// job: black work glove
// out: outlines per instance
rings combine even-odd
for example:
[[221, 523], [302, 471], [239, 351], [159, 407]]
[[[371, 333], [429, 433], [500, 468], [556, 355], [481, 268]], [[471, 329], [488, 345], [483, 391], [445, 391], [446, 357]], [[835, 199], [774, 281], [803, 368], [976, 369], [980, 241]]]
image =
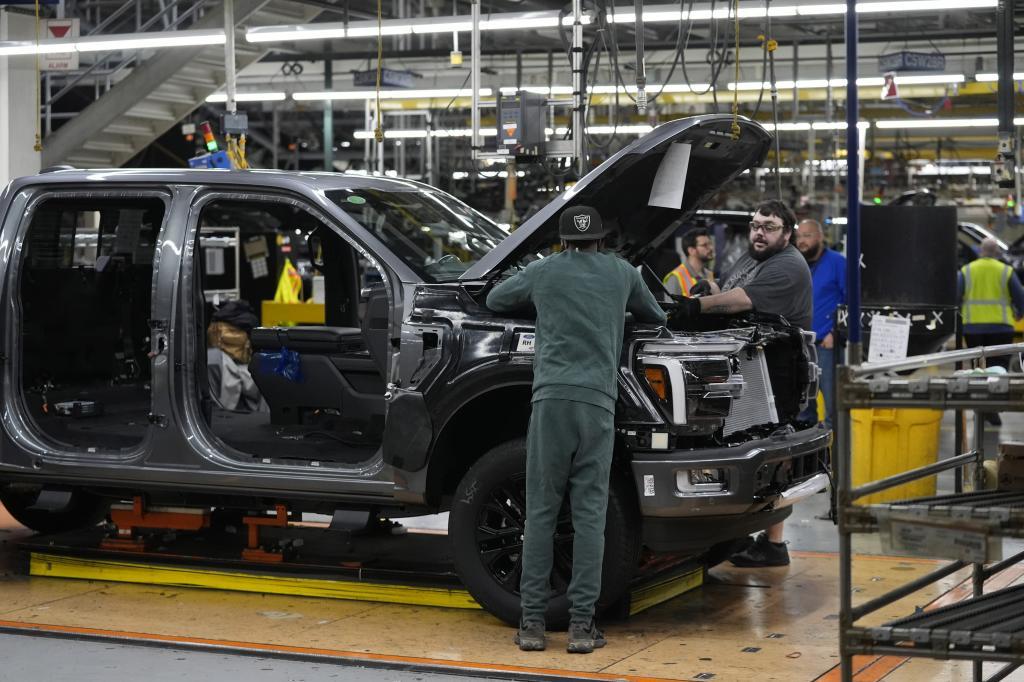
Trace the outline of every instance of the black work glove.
[[690, 297], [709, 295], [712, 293], [710, 281], [708, 280], [700, 280], [693, 285], [689, 291]]
[[679, 298], [676, 305], [668, 314], [668, 319], [670, 323], [680, 322], [698, 317], [701, 313], [701, 305], [699, 299], [693, 298]]

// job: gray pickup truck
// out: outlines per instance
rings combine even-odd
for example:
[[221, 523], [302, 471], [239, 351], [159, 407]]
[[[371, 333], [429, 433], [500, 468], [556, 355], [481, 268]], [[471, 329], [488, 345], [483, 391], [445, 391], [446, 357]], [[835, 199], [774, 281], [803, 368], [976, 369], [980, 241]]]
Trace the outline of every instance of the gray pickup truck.
[[[0, 265], [3, 392], [0, 437], [0, 498], [17, 520], [43, 533], [94, 524], [113, 502], [143, 495], [151, 504], [259, 511], [283, 503], [294, 513], [351, 510], [394, 517], [449, 511], [449, 534], [457, 572], [475, 598], [498, 618], [516, 622], [524, 509], [525, 436], [530, 412], [534, 320], [497, 315], [483, 305], [489, 288], [557, 245], [557, 214], [577, 202], [596, 206], [613, 228], [618, 253], [636, 265], [724, 184], [764, 159], [770, 138], [759, 125], [741, 118], [739, 137], [731, 136], [729, 116], [703, 116], [665, 123], [612, 157], [510, 234], [452, 196], [412, 181], [352, 174], [198, 170], [52, 170], [12, 182], [0, 197]], [[677, 329], [630, 323], [622, 353], [602, 604], [611, 604], [626, 590], [643, 554], [705, 551], [786, 518], [793, 502], [824, 488], [831, 433], [796, 417], [818, 385], [812, 337], [778, 318], [717, 319], [706, 329]], [[568, 514], [557, 535], [552, 623], [564, 617], [572, 534]], [[280, 286], [301, 288], [303, 273], [323, 304], [274, 305]], [[680, 208], [652, 206], [654, 183], [678, 186]], [[222, 313], [242, 300], [259, 312], [250, 324]], [[672, 145], [689, 145], [688, 171], [666, 161]]]

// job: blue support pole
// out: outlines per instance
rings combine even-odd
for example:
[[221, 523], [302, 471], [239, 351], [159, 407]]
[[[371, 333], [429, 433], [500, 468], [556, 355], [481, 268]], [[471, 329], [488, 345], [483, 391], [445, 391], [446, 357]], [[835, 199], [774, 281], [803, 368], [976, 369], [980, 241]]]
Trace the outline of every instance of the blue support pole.
[[857, 80], [858, 38], [858, 23], [855, 0], [847, 0], [846, 5], [845, 27], [847, 91], [846, 105], [847, 135], [847, 286], [848, 295], [849, 364], [860, 364], [861, 326], [860, 321], [861, 311], [860, 266], [861, 247], [860, 238], [859, 153], [859, 131], [858, 127], [859, 107]]
[[[857, 79], [858, 25], [855, 0], [846, 0], [846, 34], [847, 96], [846, 100], [847, 136], [847, 239], [848, 343], [846, 365], [856, 365], [861, 363], [860, 262], [861, 251], [860, 240], [859, 141], [858, 119], [859, 115]], [[852, 536], [847, 527], [847, 511], [852, 502], [849, 492], [852, 488], [851, 464], [852, 460], [850, 408], [840, 398], [837, 437], [838, 450], [836, 459], [837, 507], [839, 526], [840, 582], [839, 646], [840, 654], [840, 673], [842, 682], [853, 682], [853, 658], [847, 633], [853, 625], [852, 580]], [[843, 392], [846, 378], [840, 380], [838, 389]]]

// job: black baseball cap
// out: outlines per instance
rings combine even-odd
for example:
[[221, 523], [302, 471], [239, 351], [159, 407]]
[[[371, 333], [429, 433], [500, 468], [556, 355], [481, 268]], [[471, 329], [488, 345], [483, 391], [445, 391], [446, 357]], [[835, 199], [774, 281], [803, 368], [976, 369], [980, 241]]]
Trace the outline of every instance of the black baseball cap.
[[561, 239], [569, 241], [582, 240], [595, 240], [603, 238], [607, 235], [600, 213], [594, 207], [583, 205], [565, 208], [559, 217], [559, 235]]

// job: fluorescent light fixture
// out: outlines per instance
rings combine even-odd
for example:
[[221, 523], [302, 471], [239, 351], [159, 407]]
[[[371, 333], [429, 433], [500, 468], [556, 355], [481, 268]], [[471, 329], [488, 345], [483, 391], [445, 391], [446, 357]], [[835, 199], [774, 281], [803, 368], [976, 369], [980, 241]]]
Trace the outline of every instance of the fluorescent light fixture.
[[649, 125], [620, 125], [615, 127], [604, 125], [596, 125], [587, 127], [588, 134], [603, 134], [605, 135], [614, 133], [621, 134], [628, 134], [643, 135], [651, 132], [654, 128]]
[[203, 46], [224, 44], [226, 40], [224, 32], [218, 28], [211, 30], [188, 30], [142, 34], [113, 34], [82, 37], [73, 41], [63, 41], [47, 40], [37, 43], [33, 41], [18, 41], [0, 42], [0, 56], [9, 56], [77, 52], [120, 51], [196, 46]]
[[[456, 129], [440, 129], [429, 131], [422, 129], [399, 129], [385, 130], [385, 139], [422, 139], [427, 137], [446, 138], [471, 137], [471, 128], [458, 128]], [[639, 125], [621, 125], [614, 128], [610, 126], [589, 126], [586, 131], [591, 134], [610, 134], [614, 131], [620, 134], [644, 135], [652, 131], [653, 127], [649, 125], [637, 124]], [[368, 130], [358, 130], [353, 133], [355, 139], [374, 139], [374, 131]], [[553, 128], [545, 128], [545, 134], [558, 136], [565, 135], [569, 130], [564, 127]], [[483, 137], [497, 137], [497, 128], [481, 128], [480, 132]]]
[[928, 119], [890, 120], [875, 121], [875, 126], [880, 129], [913, 129], [938, 128], [996, 127], [999, 123], [997, 118], [956, 119], [930, 118]]
[[[690, 86], [679, 84], [671, 84], [663, 85], [650, 83], [646, 85], [646, 90], [649, 95], [660, 92], [669, 94], [674, 93], [686, 93], [693, 92], [693, 88], [700, 92], [704, 92], [707, 88], [709, 84], [695, 84], [691, 90]], [[597, 85], [588, 89], [588, 93], [599, 94], [626, 94], [624, 93], [636, 94], [638, 88], [634, 85], [628, 85], [624, 87], [620, 85]]]
[[[471, 129], [453, 129], [428, 131], [424, 129], [384, 129], [385, 139], [423, 139], [427, 137], [471, 137]], [[358, 130], [353, 133], [354, 138], [359, 140], [374, 139], [374, 131], [368, 130]], [[497, 137], [497, 130], [493, 128], [480, 128], [481, 137]]]
[[[242, 93], [236, 93], [235, 102], [265, 102], [282, 101], [286, 99], [286, 93], [282, 92], [246, 92]], [[216, 93], [207, 97], [205, 101], [208, 103], [225, 103], [227, 100], [227, 93]]]
[[[264, 42], [319, 40], [346, 38], [375, 37], [378, 33], [377, 21], [357, 21], [346, 24], [342, 22], [328, 22], [316, 24], [263, 26], [251, 28], [246, 33], [246, 40], [253, 43]], [[472, 18], [465, 15], [417, 19], [392, 19], [381, 22], [380, 33], [386, 36], [420, 34], [436, 34], [472, 31]], [[543, 28], [557, 28], [559, 24], [559, 11], [535, 11], [490, 14], [482, 18], [480, 24], [481, 31], [508, 30], [523, 30]], [[588, 13], [581, 16], [581, 24], [591, 24], [592, 18]], [[562, 17], [562, 24], [569, 27], [572, 23], [572, 16]]]
[[[816, 131], [825, 130], [845, 130], [849, 127], [846, 121], [835, 121], [831, 122], [812, 122], [812, 129]], [[859, 122], [857, 127], [867, 127], [871, 124], [867, 122]]]
[[[965, 78], [964, 74], [939, 74], [937, 75], [903, 76], [896, 75], [895, 79], [896, 85], [916, 85], [939, 84], [956, 84], [965, 82]], [[884, 78], [880, 84], [884, 84]]]
[[[965, 82], [966, 78], [963, 74], [936, 74], [938, 75], [896, 76], [895, 80], [898, 85], [933, 85], [956, 84]], [[794, 81], [788, 80], [776, 81], [777, 90], [788, 90], [794, 87], [798, 89], [823, 89], [830, 85], [835, 88], [845, 87], [847, 83], [846, 79], [838, 78], [830, 81], [825, 79], [803, 80]], [[726, 86], [731, 91], [737, 90], [742, 91], [770, 90], [771, 86], [770, 82], [747, 81], [747, 82], [730, 83]], [[883, 77], [865, 77], [857, 79], [858, 87], [883, 86], [885, 81]]]
[[978, 174], [981, 175], [990, 175], [992, 171], [991, 166], [977, 165], [965, 165], [937, 166], [933, 164], [927, 164], [916, 172], [916, 175], [929, 176], [958, 175]]
[[[874, 122], [878, 129], [916, 129], [939, 128], [971, 128], [998, 127], [998, 118], [956, 119], [931, 118], [927, 119], [892, 120]], [[1013, 119], [1013, 126], [1024, 126], [1024, 116]]]
[[771, 123], [766, 123], [762, 124], [765, 129], [771, 131], [808, 131], [812, 129], [810, 122], [780, 122], [777, 126]]
[[[978, 82], [994, 82], [998, 81], [998, 74], [994, 73], [981, 73], [976, 75], [975, 80]], [[1024, 80], [1024, 72], [1016, 72], [1012, 74], [1012, 80]]]
[[246, 40], [253, 43], [264, 42], [292, 41], [341, 38], [346, 37], [346, 30], [344, 25], [328, 24], [319, 25], [315, 24], [307, 25], [258, 27], [249, 29], [246, 34]]
[[570, 95], [573, 91], [571, 86], [525, 86], [521, 88], [511, 87], [500, 87], [500, 94], [507, 96], [513, 96], [519, 91], [527, 92], [549, 96], [556, 95]]
[[[359, 21], [347, 23], [337, 22], [315, 24], [254, 27], [246, 31], [246, 40], [252, 43], [364, 37], [376, 37], [378, 30], [376, 21]], [[857, 13], [879, 13], [934, 12], [996, 7], [997, 0], [903, 0], [886, 2], [868, 2], [857, 4]], [[383, 35], [397, 35], [467, 32], [472, 28], [471, 17], [464, 15], [418, 19], [390, 19], [382, 22], [380, 30]], [[480, 20], [481, 31], [502, 30], [526, 30], [558, 27], [559, 13], [555, 11], [534, 11], [490, 14]], [[653, 23], [687, 21], [709, 21], [713, 19], [729, 19], [733, 11], [727, 7], [712, 10], [708, 7], [683, 12], [678, 6], [661, 5], [645, 8], [643, 15], [643, 21]], [[843, 15], [847, 9], [844, 3], [774, 6], [769, 13], [772, 17]], [[748, 3], [738, 8], [739, 18], [756, 18], [765, 16], [765, 8], [759, 3]], [[619, 24], [636, 23], [635, 12], [623, 11], [610, 14], [610, 21]], [[583, 13], [581, 23], [588, 24], [593, 20], [589, 13]], [[562, 17], [562, 25], [572, 25], [572, 16]]]
[[[814, 130], [814, 131], [833, 130], [844, 130], [848, 127], [846, 121], [824, 122], [809, 122], [798, 121], [794, 122], [780, 122], [778, 125], [778, 131], [783, 132], [796, 132]], [[776, 129], [771, 122], [762, 122], [761, 124], [766, 130], [771, 131]], [[858, 128], [862, 130], [866, 129], [870, 127], [870, 122], [866, 121], [862, 121], [858, 123]]]
[[[380, 92], [380, 99], [387, 100], [431, 99], [471, 97], [473, 91], [469, 89], [443, 88], [439, 89], [399, 90], [388, 90]], [[376, 99], [377, 93], [373, 90], [361, 90], [359, 91], [337, 91], [297, 92], [292, 94], [292, 98], [297, 101], [357, 100], [367, 100]], [[480, 96], [489, 97], [494, 93], [490, 88], [480, 88]]]

